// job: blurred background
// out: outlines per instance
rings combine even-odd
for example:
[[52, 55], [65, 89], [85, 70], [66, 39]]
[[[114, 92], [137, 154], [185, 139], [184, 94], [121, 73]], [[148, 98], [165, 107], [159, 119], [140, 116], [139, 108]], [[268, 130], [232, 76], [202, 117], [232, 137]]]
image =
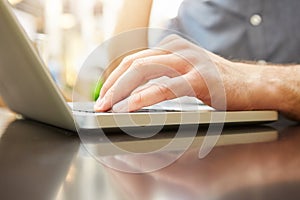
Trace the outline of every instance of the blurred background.
[[[67, 98], [71, 100], [72, 94], [72, 90], [78, 73], [84, 61], [91, 52], [105, 40], [111, 37], [116, 23], [116, 19], [118, 15], [118, 11], [122, 6], [124, 0], [8, 0], [13, 7], [14, 11], [29, 37], [35, 45], [42, 59], [44, 60], [57, 84], [64, 93]], [[178, 8], [182, 0], [172, 0], [172, 4], [167, 0], [154, 0], [151, 13], [150, 22], [150, 27], [158, 28], [163, 27], [167, 20], [176, 16]]]

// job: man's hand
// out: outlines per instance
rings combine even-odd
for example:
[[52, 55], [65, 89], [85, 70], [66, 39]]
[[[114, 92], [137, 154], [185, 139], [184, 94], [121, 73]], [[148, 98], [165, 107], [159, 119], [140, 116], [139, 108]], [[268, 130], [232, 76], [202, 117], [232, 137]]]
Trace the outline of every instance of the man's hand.
[[[141, 108], [164, 100], [171, 99], [181, 96], [196, 96], [194, 92], [197, 89], [205, 90], [202, 78], [195, 68], [193, 66], [200, 60], [201, 62], [199, 67], [209, 68], [209, 65], [213, 64], [208, 57], [206, 52], [202, 49], [183, 39], [173, 35], [163, 40], [159, 46], [155, 49], [148, 49], [126, 57], [106, 81], [102, 88], [99, 99], [95, 108], [99, 111], [105, 111], [111, 109], [114, 104], [113, 111], [133, 111]], [[165, 82], [145, 85], [139, 88], [138, 87], [153, 79], [158, 78], [163, 76], [170, 77]], [[203, 91], [202, 97], [208, 95], [208, 91]], [[202, 83], [203, 84], [193, 83], [195, 81], [199, 82], [199, 78]]]
[[[289, 103], [293, 101], [282, 96], [286, 91], [282, 85], [282, 80], [287, 77], [279, 75], [289, 73], [288, 69], [293, 70], [299, 74], [300, 72], [298, 66], [284, 68], [276, 66], [265, 66], [232, 62], [207, 51], [200, 47], [176, 35], [171, 35], [166, 38], [154, 49], [144, 50], [129, 56], [125, 57], [118, 67], [112, 73], [104, 84], [95, 106], [95, 111], [106, 111], [111, 109], [116, 112], [128, 112], [137, 110], [145, 106], [149, 106], [162, 101], [183, 96], [193, 96], [218, 109], [235, 110], [271, 109], [289, 112], [286, 105], [285, 107], [282, 102]], [[166, 81], [157, 83], [149, 83], [149, 81], [163, 76], [169, 77]], [[297, 92], [294, 91], [293, 97], [300, 98], [299, 87]]]

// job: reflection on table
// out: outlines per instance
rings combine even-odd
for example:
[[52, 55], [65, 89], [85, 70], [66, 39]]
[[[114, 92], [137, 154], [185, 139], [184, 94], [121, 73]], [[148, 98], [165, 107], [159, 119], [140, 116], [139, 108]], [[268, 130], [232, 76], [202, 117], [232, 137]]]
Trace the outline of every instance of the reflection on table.
[[[137, 155], [132, 153], [143, 153], [157, 149], [169, 143], [174, 134], [171, 130], [148, 139], [141, 139], [137, 140], [122, 133], [113, 133], [108, 136], [110, 141], [129, 152], [120, 154], [109, 150], [109, 145], [98, 140], [94, 140], [89, 143], [80, 143], [80, 138], [66, 131], [35, 122], [24, 120], [16, 120], [8, 125], [7, 128], [1, 127], [2, 134], [0, 138], [0, 199], [9, 199], [96, 199], [185, 199], [299, 199], [300, 195], [298, 191], [300, 180], [300, 125], [272, 125], [280, 131], [268, 126], [257, 126], [229, 127], [225, 128], [219, 140], [218, 146], [213, 149], [208, 156], [203, 159], [198, 159], [199, 146], [203, 141], [204, 133], [199, 132], [188, 149], [183, 149], [179, 146], [156, 153]], [[142, 171], [157, 161], [166, 160], [179, 153], [183, 152], [182, 156], [170, 165], [151, 173], [127, 173], [121, 170], [134, 169], [138, 172]], [[101, 161], [95, 157], [94, 152], [101, 152]], [[103, 165], [103, 160], [116, 167], [120, 170], [115, 170], [105, 163]], [[90, 143], [96, 151], [86, 149]], [[180, 137], [177, 141], [185, 141], [186, 137]]]

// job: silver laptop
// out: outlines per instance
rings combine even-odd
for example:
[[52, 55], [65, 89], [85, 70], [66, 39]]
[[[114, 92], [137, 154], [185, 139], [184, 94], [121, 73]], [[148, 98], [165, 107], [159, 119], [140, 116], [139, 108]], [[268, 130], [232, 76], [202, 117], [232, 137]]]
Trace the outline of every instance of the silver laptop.
[[76, 128], [88, 129], [151, 126], [193, 124], [210, 124], [213, 115], [216, 116], [212, 123], [233, 123], [266, 122], [277, 120], [278, 116], [277, 111], [236, 111], [232, 112], [216, 111], [204, 105], [196, 105], [200, 108], [195, 110], [187, 109], [183, 111], [173, 108], [177, 106], [172, 104], [172, 102], [164, 102], [164, 107], [170, 107], [168, 111], [164, 110], [152, 109], [147, 112], [119, 113], [96, 113], [90, 112], [93, 103], [78, 103], [87, 106], [81, 106], [88, 108], [79, 111], [68, 104], [60, 92], [48, 71], [48, 69], [40, 58], [12, 11], [9, 4], [4, 0], [0, 0], [0, 94], [9, 108], [27, 118], [35, 120], [55, 126], [70, 130], [76, 131]]

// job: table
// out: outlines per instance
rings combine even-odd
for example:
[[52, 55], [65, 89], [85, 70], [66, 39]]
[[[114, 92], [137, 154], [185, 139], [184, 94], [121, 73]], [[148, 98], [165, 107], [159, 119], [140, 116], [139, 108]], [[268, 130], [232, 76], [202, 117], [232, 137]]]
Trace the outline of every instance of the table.
[[[203, 141], [204, 135], [200, 134], [196, 136], [192, 146], [186, 150], [181, 157], [165, 167], [148, 173], [138, 173], [158, 163], [168, 160], [180, 152], [180, 145], [162, 152], [137, 156], [131, 153], [118, 154], [109, 150], [109, 145], [104, 143], [92, 141], [88, 144], [81, 142], [80, 137], [67, 131], [32, 121], [20, 119], [6, 109], [0, 109], [0, 199], [6, 200], [23, 199], [37, 200], [52, 199], [88, 200], [101, 199], [117, 200], [142, 199], [207, 199], [300, 199], [300, 126], [296, 123], [282, 119], [277, 122], [267, 126], [255, 125], [247, 125], [236, 127], [225, 127], [219, 140], [219, 144], [203, 159], [198, 159], [199, 145]], [[146, 152], [149, 148], [152, 152], [156, 143], [161, 144], [167, 141], [168, 137], [174, 136], [171, 131], [151, 140], [147, 139], [134, 140], [121, 133], [113, 133], [109, 138], [117, 145], [128, 150]], [[90, 153], [92, 148], [94, 152], [103, 152], [102, 161]], [[184, 142], [185, 136], [177, 141]]]

